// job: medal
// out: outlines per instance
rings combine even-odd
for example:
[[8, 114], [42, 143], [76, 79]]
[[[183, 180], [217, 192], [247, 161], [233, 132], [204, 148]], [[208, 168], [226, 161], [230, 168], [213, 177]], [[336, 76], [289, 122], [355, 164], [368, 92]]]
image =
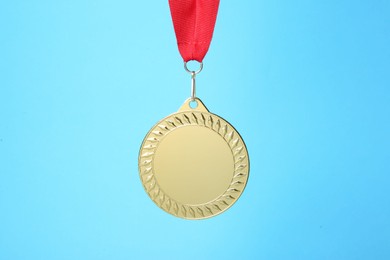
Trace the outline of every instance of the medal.
[[[141, 146], [139, 156], [139, 168], [140, 178], [145, 190], [154, 203], [166, 212], [178, 217], [188, 219], [204, 219], [220, 214], [233, 205], [241, 195], [247, 183], [249, 172], [249, 158], [245, 144], [240, 135], [231, 124], [221, 117], [210, 112], [202, 101], [196, 97], [196, 89], [195, 80], [196, 76], [202, 69], [203, 65], [202, 61], [207, 52], [212, 37], [219, 4], [219, 0], [170, 0], [169, 2], [180, 53], [183, 57], [185, 69], [191, 74], [191, 97], [187, 99], [177, 112], [162, 119], [148, 132]], [[199, 61], [200, 67], [198, 71], [189, 70], [186, 63], [191, 60]]]

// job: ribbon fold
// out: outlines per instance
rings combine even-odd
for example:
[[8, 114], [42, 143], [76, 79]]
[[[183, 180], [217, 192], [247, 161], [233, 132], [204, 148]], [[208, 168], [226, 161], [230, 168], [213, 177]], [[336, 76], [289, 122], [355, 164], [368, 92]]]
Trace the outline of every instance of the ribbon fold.
[[179, 51], [182, 57], [185, 62], [192, 60], [202, 62], [209, 48], [215, 25], [220, 0], [169, 0], [170, 9]]

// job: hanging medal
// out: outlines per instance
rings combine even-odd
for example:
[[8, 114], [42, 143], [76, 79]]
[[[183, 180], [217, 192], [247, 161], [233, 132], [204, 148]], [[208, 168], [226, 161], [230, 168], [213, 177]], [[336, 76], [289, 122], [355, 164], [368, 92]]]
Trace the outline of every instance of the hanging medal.
[[[203, 68], [203, 60], [208, 50], [214, 29], [219, 4], [219, 0], [169, 0], [169, 4], [177, 40], [179, 50], [184, 62], [185, 69], [191, 76], [191, 96], [184, 103], [177, 112], [164, 118], [151, 128], [142, 143], [139, 155], [139, 175], [145, 190], [154, 203], [166, 212], [178, 217], [188, 219], [202, 219], [212, 217], [225, 211], [235, 203], [242, 193], [247, 183], [249, 172], [249, 157], [244, 141], [234, 127], [228, 122], [219, 116], [210, 112], [203, 103], [196, 95], [196, 87], [195, 80], [197, 75]], [[199, 61], [199, 70], [193, 71], [188, 69], [187, 62], [192, 60]]]

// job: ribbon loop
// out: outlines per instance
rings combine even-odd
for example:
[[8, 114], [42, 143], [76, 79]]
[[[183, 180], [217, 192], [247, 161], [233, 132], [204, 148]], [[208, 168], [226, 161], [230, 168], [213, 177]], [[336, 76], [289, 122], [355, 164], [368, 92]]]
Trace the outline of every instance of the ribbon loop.
[[169, 0], [170, 9], [180, 54], [185, 62], [192, 60], [202, 62], [209, 48], [215, 25], [220, 0]]

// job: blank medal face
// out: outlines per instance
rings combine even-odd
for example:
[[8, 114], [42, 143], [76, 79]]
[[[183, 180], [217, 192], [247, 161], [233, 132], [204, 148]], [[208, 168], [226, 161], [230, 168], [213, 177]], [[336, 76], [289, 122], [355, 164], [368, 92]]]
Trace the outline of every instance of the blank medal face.
[[194, 109], [189, 106], [190, 98], [184, 104], [178, 112], [167, 117], [156, 124], [146, 136], [141, 147], [139, 158], [139, 167], [141, 180], [148, 195], [160, 208], [175, 216], [188, 219], [201, 219], [211, 217], [221, 213], [227, 209], [239, 198], [245, 187], [249, 172], [249, 161], [247, 151], [244, 143], [237, 131], [225, 120], [209, 112], [200, 100], [196, 99], [198, 106]]

